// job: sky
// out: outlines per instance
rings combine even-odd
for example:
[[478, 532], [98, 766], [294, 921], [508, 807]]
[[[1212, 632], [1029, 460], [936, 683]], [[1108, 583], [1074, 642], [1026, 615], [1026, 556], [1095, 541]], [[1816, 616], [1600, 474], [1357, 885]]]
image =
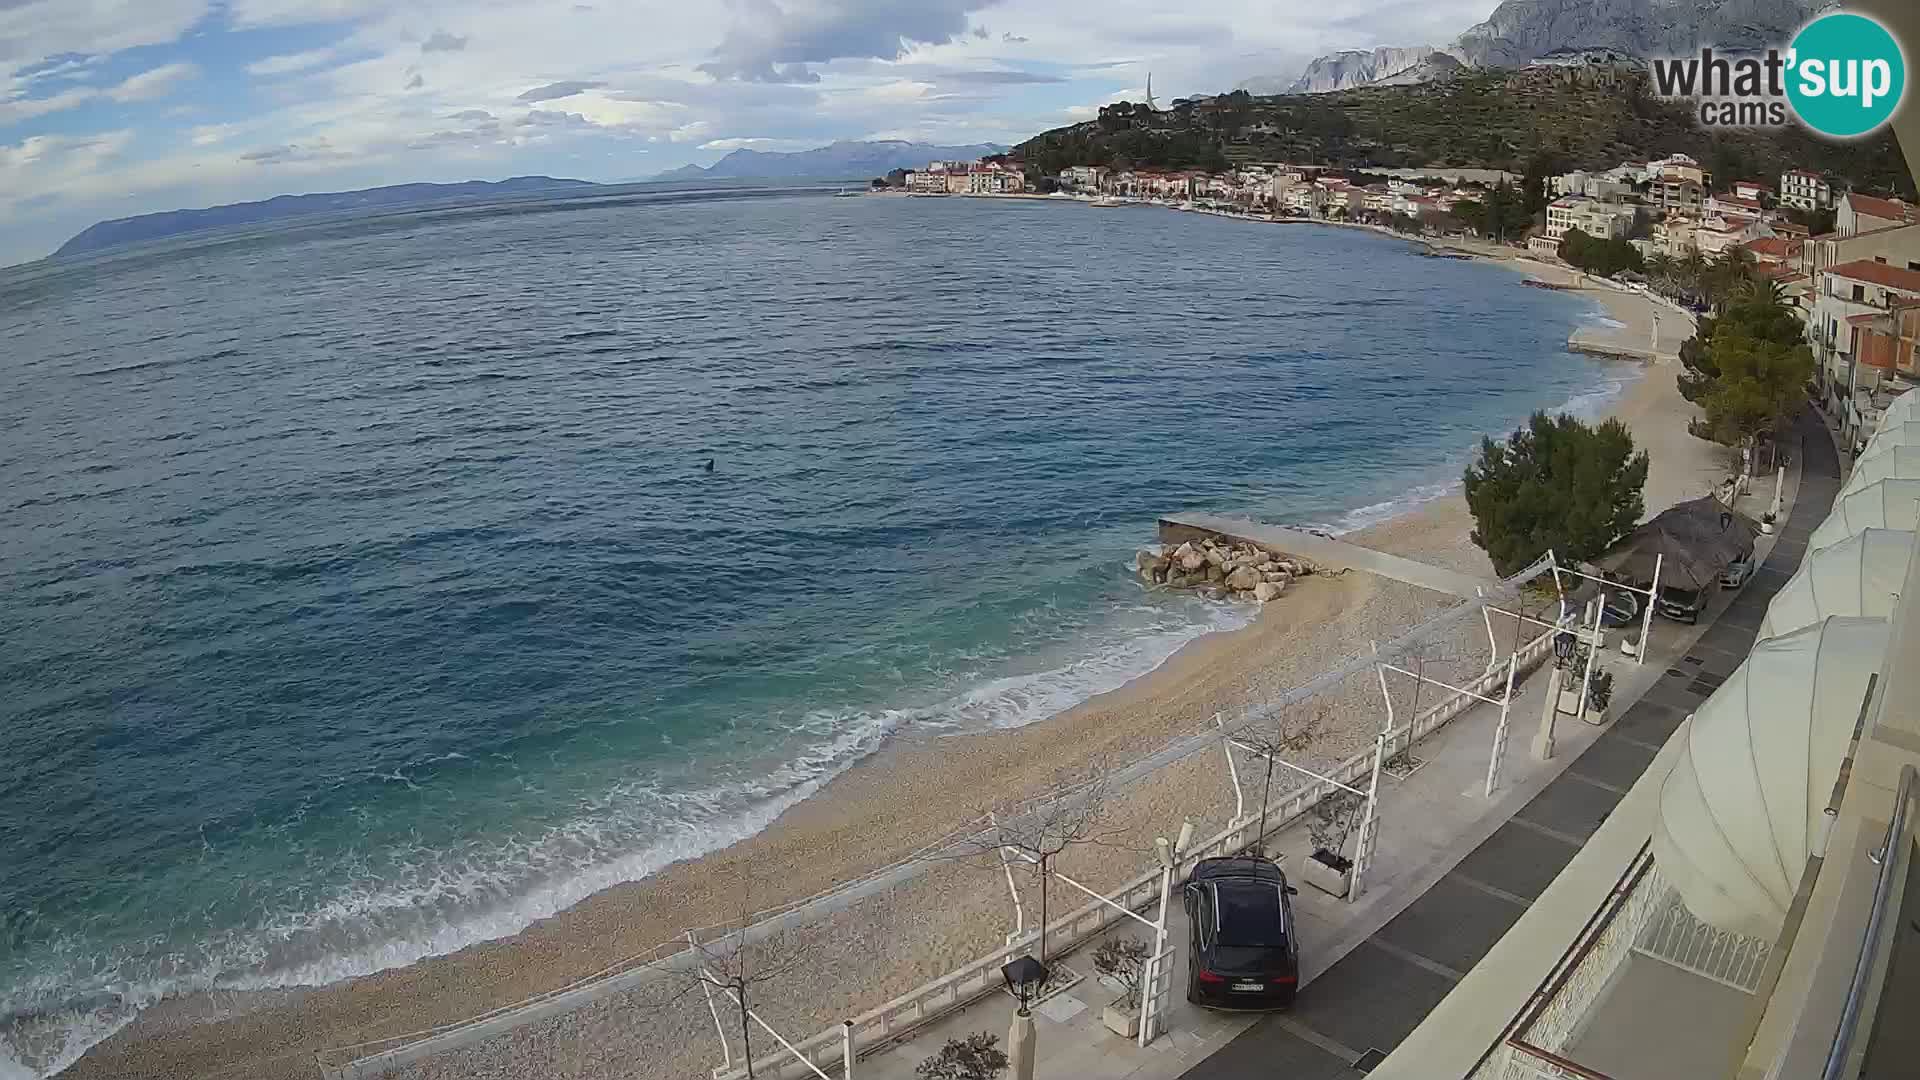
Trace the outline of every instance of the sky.
[[1296, 74], [1312, 56], [1345, 48], [1446, 42], [1491, 11], [1493, 0], [1216, 0], [1202, 5], [1146, 0], [145, 0], [0, 0], [0, 266], [41, 257], [93, 222], [163, 210], [393, 183], [554, 175], [606, 182], [641, 179], [687, 163], [709, 164], [732, 149], [798, 150], [842, 139], [908, 139], [942, 144], [1013, 143], [1051, 127], [1091, 117], [1102, 103], [1140, 98], [1150, 71], [1157, 99], [1227, 90], [1243, 78]]

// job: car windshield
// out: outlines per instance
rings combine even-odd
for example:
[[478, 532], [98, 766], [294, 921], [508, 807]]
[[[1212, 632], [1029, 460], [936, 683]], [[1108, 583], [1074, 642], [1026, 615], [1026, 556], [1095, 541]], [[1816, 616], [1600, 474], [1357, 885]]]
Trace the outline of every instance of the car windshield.
[[1218, 891], [1220, 909], [1219, 928], [1219, 944], [1230, 947], [1284, 947], [1287, 941], [1282, 917], [1278, 887], [1267, 884], [1233, 884], [1219, 886]]

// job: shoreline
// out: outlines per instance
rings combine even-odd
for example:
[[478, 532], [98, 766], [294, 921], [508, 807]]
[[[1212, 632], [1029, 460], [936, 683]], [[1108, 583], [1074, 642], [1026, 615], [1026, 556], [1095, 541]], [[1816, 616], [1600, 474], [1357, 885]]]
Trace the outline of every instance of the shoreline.
[[[1305, 579], [1246, 628], [1202, 635], [1128, 683], [1022, 728], [965, 735], [900, 731], [748, 839], [600, 892], [518, 933], [375, 974], [293, 991], [194, 994], [164, 1002], [89, 1051], [62, 1076], [309, 1076], [314, 1050], [451, 1022], [557, 986], [672, 938], [682, 928], [808, 896], [898, 859], [1004, 798], [1054, 786], [1057, 763], [1134, 759], [1208, 720], [1329, 669], [1386, 628], [1417, 621], [1451, 602], [1409, 586], [1351, 575]], [[1007, 927], [1009, 905], [995, 866], [933, 870], [889, 895], [884, 911], [862, 902], [846, 911], [880, 937], [849, 954], [894, 947], [889, 966], [850, 992], [849, 981], [795, 989], [793, 1002], [769, 1003], [769, 1018], [809, 1035], [814, 1027], [797, 1009], [849, 1014], [989, 949]], [[1650, 513], [1688, 495], [1709, 447], [1686, 435], [1670, 367], [1649, 364], [1609, 406], [1656, 457], [1646, 496]], [[520, 1067], [497, 1075], [602, 1075], [567, 1066], [609, 1040], [648, 1038], [591, 1028], [600, 1010], [591, 1005], [579, 1024], [548, 1021], [401, 1072], [418, 1077], [471, 1075], [505, 1051]], [[1456, 489], [1343, 535], [1347, 540], [1490, 576], [1485, 555], [1465, 541], [1470, 519]], [[1125, 817], [1164, 822], [1174, 810], [1195, 812], [1194, 785], [1211, 784], [1211, 811], [1225, 811], [1215, 763], [1170, 765], [1128, 791]], [[1652, 301], [1608, 289], [1582, 288], [1626, 329], [1646, 332]], [[640, 1025], [696, 1040], [696, 1056], [713, 1057], [714, 1039], [702, 1005], [692, 1018]], [[1364, 740], [1365, 732], [1331, 731], [1315, 751], [1341, 755]], [[690, 1064], [662, 1045], [642, 1043], [663, 1067], [659, 1075], [684, 1075]], [[1093, 864], [1075, 873], [1092, 884], [1123, 876]], [[1489, 258], [1533, 274], [1519, 257]], [[914, 948], [900, 948], [901, 926], [910, 927]], [[1654, 438], [1660, 428], [1677, 432], [1680, 441]]]

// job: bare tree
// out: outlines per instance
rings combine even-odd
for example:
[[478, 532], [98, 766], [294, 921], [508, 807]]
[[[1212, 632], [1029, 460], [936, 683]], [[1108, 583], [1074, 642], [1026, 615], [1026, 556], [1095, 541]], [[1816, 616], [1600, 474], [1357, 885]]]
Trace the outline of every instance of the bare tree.
[[1323, 707], [1308, 711], [1304, 703], [1283, 710], [1269, 725], [1250, 723], [1232, 732], [1228, 737], [1235, 743], [1260, 756], [1264, 762], [1264, 774], [1260, 806], [1259, 827], [1249, 847], [1256, 848], [1263, 844], [1276, 760], [1281, 757], [1297, 757], [1305, 754], [1320, 732], [1324, 717]]
[[689, 933], [692, 967], [685, 973], [687, 990], [699, 988], [710, 995], [716, 991], [723, 995], [737, 1024], [748, 1080], [756, 1077], [752, 1032], [757, 1023], [751, 1003], [761, 988], [806, 965], [816, 945], [794, 928], [767, 934], [759, 940], [750, 940], [751, 916], [746, 912], [743, 898], [743, 912], [736, 926], [721, 936], [703, 942]]
[[967, 858], [990, 854], [1000, 858], [1009, 853], [1032, 868], [1039, 880], [1041, 899], [1038, 960], [1044, 965], [1047, 955], [1050, 883], [1056, 861], [1063, 852], [1081, 845], [1120, 846], [1120, 831], [1102, 821], [1110, 789], [1110, 773], [1098, 764], [1077, 778], [1067, 773], [1056, 774], [1056, 791], [1044, 797], [1008, 806], [993, 815], [989, 828], [957, 842], [951, 850], [952, 857]]

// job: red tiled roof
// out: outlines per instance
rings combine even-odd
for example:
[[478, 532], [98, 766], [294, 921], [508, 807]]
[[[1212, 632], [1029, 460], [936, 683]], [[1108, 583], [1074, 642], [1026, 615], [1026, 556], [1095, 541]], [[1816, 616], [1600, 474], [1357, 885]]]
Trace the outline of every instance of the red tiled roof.
[[1791, 258], [1798, 254], [1801, 244], [1783, 237], [1763, 237], [1748, 242], [1742, 246], [1757, 256], [1766, 256], [1781, 259]]
[[1915, 208], [1898, 200], [1890, 200], [1853, 193], [1848, 196], [1856, 213], [1868, 215], [1877, 218], [1897, 222], [1914, 220]]
[[1853, 261], [1828, 268], [1827, 274], [1920, 295], [1920, 272], [1899, 268], [1867, 259]]
[[1757, 200], [1745, 198], [1734, 195], [1715, 195], [1717, 202], [1731, 205], [1757, 212], [1763, 209], [1761, 205]]
[[1787, 175], [1792, 176], [1809, 178], [1816, 180], [1821, 180], [1820, 174], [1801, 169], [1795, 169], [1789, 171]]

